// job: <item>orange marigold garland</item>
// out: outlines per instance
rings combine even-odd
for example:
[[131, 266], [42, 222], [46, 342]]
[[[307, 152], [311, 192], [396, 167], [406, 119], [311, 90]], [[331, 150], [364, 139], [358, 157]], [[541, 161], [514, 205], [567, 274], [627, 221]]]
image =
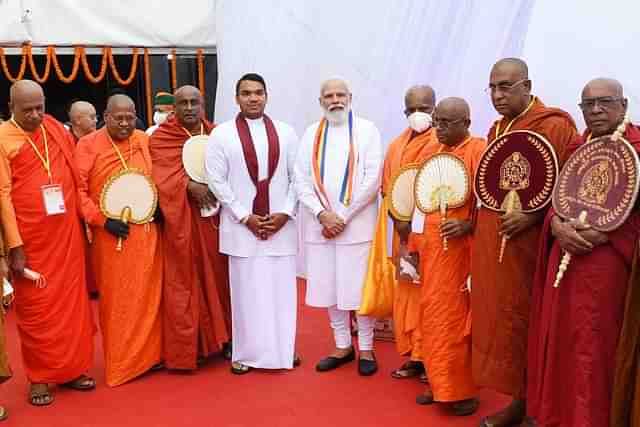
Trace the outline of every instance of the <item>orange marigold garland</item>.
[[42, 76], [39, 75], [36, 68], [33, 56], [32, 49], [31, 45], [28, 45], [28, 56], [31, 73], [34, 79], [39, 83], [44, 84], [48, 80], [50, 73], [51, 66], [52, 48], [51, 46], [47, 47], [46, 56], [46, 61], [45, 68], [44, 72]]
[[146, 99], [147, 117], [148, 125], [150, 128], [153, 124], [153, 111], [151, 81], [150, 71], [149, 54], [148, 48], [144, 48], [144, 63], [145, 85]]
[[52, 47], [52, 60], [55, 71], [58, 78], [61, 81], [68, 84], [72, 82], [76, 79], [78, 72], [80, 64], [80, 59], [81, 47], [74, 47], [74, 61], [71, 72], [69, 76], [64, 76], [59, 64], [58, 61], [55, 49], [55, 47]]
[[8, 68], [8, 67], [4, 51], [4, 49], [0, 48], [0, 62], [6, 77], [12, 83], [23, 78], [24, 74], [26, 70], [27, 60], [27, 52], [28, 48], [27, 45], [22, 45], [22, 58], [21, 63], [17, 77], [12, 76]]
[[177, 63], [176, 49], [175, 48], [171, 50], [171, 57], [170, 61], [171, 69], [171, 77], [172, 93], [173, 91], [174, 93], [177, 88], [177, 67], [176, 63]]
[[109, 61], [111, 68], [112, 73], [116, 81], [121, 85], [126, 86], [130, 84], [134, 79], [136, 75], [138, 64], [138, 49], [133, 47], [132, 57], [132, 65], [129, 76], [126, 80], [122, 79], [116, 67], [111, 49], [108, 53]]
[[205, 96], [205, 79], [204, 60], [203, 49], [198, 49], [197, 52], [198, 74], [199, 89], [203, 97]]
[[104, 78], [106, 74], [107, 68], [107, 63], [108, 55], [111, 51], [111, 47], [104, 47], [102, 54], [102, 60], [99, 71], [97, 76], [94, 76], [91, 71], [87, 58], [86, 50], [83, 48], [81, 48], [81, 62], [85, 76], [91, 83], [96, 84], [100, 83]]

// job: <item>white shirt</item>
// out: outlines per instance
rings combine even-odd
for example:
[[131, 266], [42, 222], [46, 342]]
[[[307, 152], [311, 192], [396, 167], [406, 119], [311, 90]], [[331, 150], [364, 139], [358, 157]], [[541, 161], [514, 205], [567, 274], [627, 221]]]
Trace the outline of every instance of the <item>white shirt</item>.
[[[280, 231], [267, 240], [260, 240], [240, 221], [251, 214], [256, 188], [250, 177], [234, 119], [217, 126], [210, 135], [206, 153], [206, 165], [209, 187], [222, 205], [220, 228], [220, 251], [228, 255], [244, 257], [260, 255], [276, 256], [295, 255], [297, 251], [297, 234], [294, 220], [297, 202], [293, 181], [294, 169], [298, 139], [292, 127], [279, 121], [273, 121], [279, 139], [280, 149], [279, 161], [269, 186], [270, 213], [284, 213], [292, 217]], [[264, 122], [262, 118], [255, 120], [246, 119], [255, 148], [258, 164], [258, 173], [259, 181], [268, 178], [268, 141]]]
[[[354, 116], [353, 133], [357, 159], [351, 204], [347, 207], [339, 200], [349, 152], [349, 132], [347, 123], [339, 126], [331, 124], [328, 129], [325, 164], [324, 185], [331, 207], [347, 224], [345, 231], [331, 241], [340, 244], [360, 243], [372, 240], [375, 230], [377, 215], [376, 199], [379, 189], [382, 169], [383, 155], [380, 133], [372, 122]], [[296, 165], [296, 189], [300, 202], [305, 206], [304, 231], [304, 241], [317, 243], [328, 241], [321, 235], [322, 227], [317, 218], [318, 214], [325, 209], [315, 192], [312, 162], [313, 147], [319, 122], [316, 122], [307, 129], [302, 139]]]

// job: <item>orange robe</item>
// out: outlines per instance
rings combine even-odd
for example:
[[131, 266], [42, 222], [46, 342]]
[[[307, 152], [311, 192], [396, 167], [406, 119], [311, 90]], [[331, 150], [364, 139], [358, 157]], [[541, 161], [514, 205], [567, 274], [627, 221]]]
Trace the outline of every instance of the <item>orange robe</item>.
[[[22, 277], [13, 277], [16, 316], [26, 374], [31, 383], [63, 383], [76, 379], [93, 365], [94, 351], [93, 337], [95, 328], [86, 290], [84, 235], [79, 215], [79, 202], [77, 198], [77, 174], [72, 161], [73, 142], [61, 123], [46, 114], [43, 121], [50, 159], [53, 183], [61, 186], [67, 213], [56, 215], [46, 215], [41, 187], [51, 183], [42, 162], [22, 132], [9, 121], [0, 125], [0, 213], [7, 249], [23, 246], [28, 268], [43, 275], [48, 285], [42, 289], [36, 288], [33, 281]], [[39, 129], [29, 136], [42, 156], [45, 152], [43, 132]]]
[[[439, 211], [425, 215], [425, 221], [419, 250], [421, 262], [421, 276], [422, 280], [421, 293], [423, 360], [435, 401], [444, 402], [454, 402], [474, 397], [477, 391], [472, 375], [471, 348], [471, 305], [469, 293], [465, 290], [466, 282], [471, 270], [470, 260], [472, 239], [471, 235], [448, 239], [448, 250], [444, 250], [440, 229], [442, 219]], [[455, 155], [463, 160], [469, 177], [472, 179], [481, 156], [487, 144], [483, 138], [470, 137], [456, 147], [450, 147], [440, 144], [436, 152], [447, 152]], [[475, 200], [471, 193], [462, 207], [447, 210], [447, 219], [457, 219], [471, 221], [472, 211]]]
[[[474, 316], [473, 329], [473, 369], [474, 379], [479, 386], [490, 388], [518, 399], [524, 398], [526, 394], [525, 374], [526, 370], [527, 340], [531, 288], [536, 266], [539, 238], [541, 233], [542, 221], [510, 239], [507, 244], [502, 263], [497, 263], [501, 239], [498, 233], [501, 213], [482, 208], [478, 210], [473, 242], [472, 263], [472, 308]], [[577, 135], [575, 125], [568, 113], [558, 109], [546, 107], [537, 97], [532, 107], [528, 112], [514, 121], [510, 130], [531, 130], [545, 137], [554, 148], [561, 166], [567, 148]], [[494, 141], [497, 121], [489, 131], [488, 140]], [[507, 125], [506, 120], [501, 119], [501, 134]]]
[[[207, 356], [217, 351], [230, 339], [231, 325], [230, 297], [227, 256], [219, 252], [219, 238], [218, 233], [219, 215], [203, 218], [196, 203], [188, 197], [187, 186], [190, 180], [184, 169], [182, 161], [182, 149], [189, 135], [178, 123], [173, 117], [157, 128], [150, 138], [149, 148], [153, 166], [153, 178], [158, 188], [160, 205], [164, 220], [162, 225], [163, 247], [171, 256], [164, 259], [164, 323], [164, 360], [167, 367], [173, 369], [195, 369], [198, 355]], [[203, 122], [204, 131], [208, 135], [214, 127], [207, 122]]]
[[[393, 327], [397, 351], [402, 355], [409, 355], [413, 361], [422, 361], [421, 353], [420, 302], [421, 288], [405, 280], [399, 280], [394, 292], [393, 317]], [[438, 147], [435, 135], [435, 129], [432, 128], [418, 135], [411, 128], [407, 129], [390, 144], [385, 159], [382, 180], [382, 196], [390, 195], [392, 180], [403, 166], [413, 163], [420, 163]], [[393, 240], [393, 250], [392, 255], [394, 259], [398, 256], [399, 242], [399, 234], [394, 231]]]
[[[161, 360], [162, 341], [161, 308], [162, 282], [162, 249], [158, 228], [154, 222], [142, 225], [129, 224], [130, 230], [121, 252], [116, 251], [117, 238], [104, 229], [106, 219], [99, 208], [99, 200], [102, 189], [110, 177], [124, 168], [108, 137], [107, 130], [104, 128], [80, 139], [75, 154], [75, 161], [80, 173], [79, 192], [83, 217], [91, 227], [93, 237], [90, 252], [100, 296], [99, 311], [103, 342], [107, 385], [114, 386], [122, 384], [144, 373]], [[150, 176], [151, 172], [151, 162], [148, 150], [148, 138], [144, 132], [136, 130], [129, 139], [131, 145], [126, 141], [115, 142], [127, 163], [128, 167], [140, 169]]]

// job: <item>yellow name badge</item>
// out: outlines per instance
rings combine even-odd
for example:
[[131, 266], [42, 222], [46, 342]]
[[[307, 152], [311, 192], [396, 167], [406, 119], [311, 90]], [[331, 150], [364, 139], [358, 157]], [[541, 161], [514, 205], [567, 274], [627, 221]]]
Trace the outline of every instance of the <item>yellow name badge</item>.
[[53, 184], [47, 185], [41, 187], [43, 198], [45, 210], [48, 216], [53, 215], [64, 214], [66, 211], [63, 191], [61, 185], [57, 184]]

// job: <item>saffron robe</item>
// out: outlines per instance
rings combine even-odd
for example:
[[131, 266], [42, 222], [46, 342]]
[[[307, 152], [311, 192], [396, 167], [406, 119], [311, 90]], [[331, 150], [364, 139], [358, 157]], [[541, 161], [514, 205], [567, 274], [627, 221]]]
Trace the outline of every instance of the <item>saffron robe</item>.
[[[190, 180], [182, 164], [182, 148], [190, 136], [175, 118], [171, 117], [157, 128], [149, 139], [149, 149], [153, 166], [153, 178], [158, 188], [160, 205], [163, 216], [162, 235], [164, 251], [172, 255], [164, 257], [163, 314], [163, 352], [165, 365], [171, 369], [195, 369], [198, 355], [207, 356], [220, 350], [222, 345], [230, 340], [231, 330], [230, 298], [227, 256], [219, 252], [219, 215], [202, 218], [198, 204], [188, 196], [187, 187]], [[214, 126], [203, 120], [204, 135], [209, 135]]]
[[[53, 183], [61, 186], [64, 197], [66, 213], [57, 215], [46, 215], [41, 187], [51, 183], [42, 162], [22, 132], [9, 121], [0, 125], [0, 214], [7, 249], [23, 246], [27, 267], [43, 275], [48, 285], [40, 290], [31, 280], [16, 276], [12, 278], [15, 295], [15, 310], [25, 371], [30, 383], [63, 383], [76, 379], [93, 365], [95, 327], [86, 289], [84, 233], [79, 215], [79, 202], [77, 198], [77, 174], [72, 161], [73, 142], [61, 123], [46, 114], [42, 123], [46, 133]], [[45, 152], [43, 132], [39, 129], [29, 136], [42, 156]]]
[[[422, 312], [421, 320], [423, 360], [435, 401], [442, 402], [454, 402], [474, 397], [477, 392], [472, 375], [471, 346], [471, 301], [466, 286], [471, 267], [471, 250], [472, 236], [468, 235], [457, 238], [449, 238], [447, 242], [448, 250], [444, 250], [440, 227], [442, 223], [441, 213], [437, 212], [426, 214], [419, 249], [421, 264], [421, 296], [420, 305]], [[473, 178], [486, 143], [482, 138], [471, 137], [453, 148], [438, 143], [437, 152], [446, 152], [455, 155], [463, 160], [469, 177]], [[472, 211], [475, 200], [470, 193], [466, 203], [461, 207], [447, 210], [447, 219], [457, 219], [471, 221]]]
[[[512, 237], [507, 244], [502, 263], [498, 263], [498, 256], [502, 238], [498, 233], [502, 214], [481, 207], [477, 213], [472, 252], [472, 310], [474, 314], [473, 337], [473, 367], [474, 379], [478, 386], [486, 387], [522, 399], [526, 393], [525, 379], [530, 292], [537, 259], [537, 252], [542, 223], [537, 224]], [[553, 146], [561, 166], [566, 149], [576, 136], [575, 124], [569, 115], [562, 110], [546, 107], [537, 97], [532, 107], [528, 112], [515, 120], [510, 130], [530, 130], [542, 135]], [[488, 142], [495, 139], [497, 121], [489, 131]], [[506, 119], [501, 119], [501, 130], [507, 126]]]
[[[620, 229], [607, 233], [609, 241], [584, 255], [574, 255], [557, 289], [553, 287], [563, 252], [551, 233], [551, 219], [556, 213], [550, 208], [544, 226], [532, 296], [529, 342], [527, 413], [537, 420], [537, 426], [570, 427], [594, 427], [607, 426], [609, 422], [616, 364], [616, 350], [623, 321], [626, 295], [636, 247], [640, 233], [640, 215], [635, 211]], [[630, 127], [624, 136], [640, 152], [640, 129]], [[585, 142], [586, 138], [580, 138], [571, 148], [571, 152]], [[630, 425], [625, 422], [613, 424], [621, 427]]]
[[[410, 356], [412, 361], [422, 361], [421, 321], [421, 311], [420, 307], [421, 287], [400, 278], [394, 291], [393, 314], [393, 329], [395, 338], [396, 348], [399, 354]], [[437, 150], [438, 145], [434, 127], [419, 134], [408, 128], [390, 144], [384, 162], [381, 188], [383, 197], [390, 195], [392, 180], [402, 167], [414, 163], [420, 163]], [[397, 258], [400, 242], [398, 232], [393, 232], [392, 257]]]
[[[117, 238], [104, 229], [106, 219], [99, 207], [100, 194], [109, 178], [124, 168], [109, 139], [107, 129], [102, 129], [81, 138], [75, 152], [75, 160], [80, 175], [79, 192], [83, 217], [91, 227], [93, 241], [90, 247], [90, 254], [100, 294], [99, 312], [103, 341], [107, 385], [114, 386], [122, 384], [144, 373], [161, 360], [162, 341], [161, 326], [162, 265], [162, 247], [157, 225], [153, 222], [143, 225], [129, 224], [129, 236], [123, 241], [122, 252], [116, 252]], [[148, 138], [145, 133], [137, 130], [129, 138], [131, 145], [126, 141], [115, 142], [129, 168], [136, 168], [151, 176], [151, 162], [148, 150]]]

